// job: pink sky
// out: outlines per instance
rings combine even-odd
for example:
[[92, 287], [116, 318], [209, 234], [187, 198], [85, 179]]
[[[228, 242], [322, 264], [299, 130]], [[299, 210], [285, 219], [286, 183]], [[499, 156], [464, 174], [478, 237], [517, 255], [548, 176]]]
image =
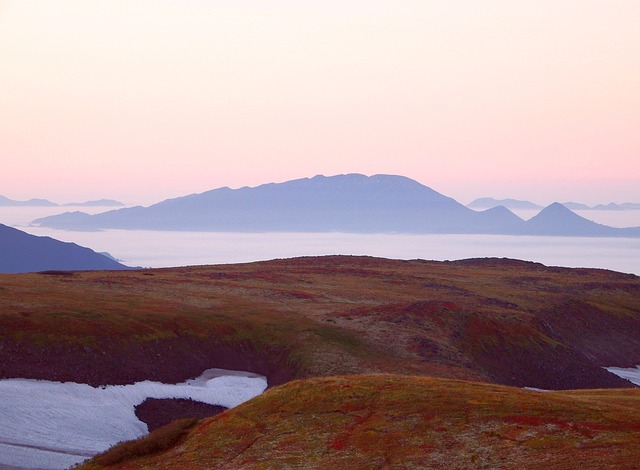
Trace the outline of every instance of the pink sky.
[[45, 197], [61, 203], [107, 197], [142, 204], [223, 186], [236, 187], [322, 174], [329, 175], [352, 172], [402, 174], [466, 203], [480, 196], [513, 197], [543, 203], [572, 200], [587, 203], [640, 201], [640, 2], [636, 0], [446, 0], [383, 0], [302, 2], [291, 0], [175, 0], [59, 0], [0, 0], [0, 195], [18, 199]]

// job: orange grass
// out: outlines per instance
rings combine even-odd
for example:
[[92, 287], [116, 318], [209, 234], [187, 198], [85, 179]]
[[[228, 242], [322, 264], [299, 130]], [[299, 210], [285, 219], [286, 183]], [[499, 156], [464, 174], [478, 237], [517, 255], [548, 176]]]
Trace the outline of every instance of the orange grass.
[[[123, 469], [158, 468], [406, 468], [635, 468], [640, 457], [640, 410], [628, 402], [629, 397], [640, 400], [640, 391], [610, 390], [607, 400], [586, 401], [569, 393], [550, 392], [543, 393], [481, 383], [381, 374], [332, 377], [297, 381], [269, 390], [265, 394], [219, 416], [207, 419], [192, 429], [184, 442], [160, 454], [142, 457], [114, 467]], [[102, 468], [95, 459], [81, 468], [92, 469]]]

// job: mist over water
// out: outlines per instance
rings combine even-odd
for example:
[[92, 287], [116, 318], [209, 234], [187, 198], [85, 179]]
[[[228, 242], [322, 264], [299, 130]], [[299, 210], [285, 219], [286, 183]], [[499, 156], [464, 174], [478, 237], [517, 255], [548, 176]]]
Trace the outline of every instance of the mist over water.
[[31, 227], [26, 230], [32, 234], [49, 236], [65, 241], [72, 241], [100, 252], [106, 251], [127, 265], [153, 268], [192, 265], [237, 263], [290, 257], [341, 254], [348, 255], [366, 255], [398, 259], [453, 260], [476, 257], [505, 257], [534, 261], [556, 266], [603, 268], [640, 275], [640, 239], [610, 238], [512, 236], [492, 235], [426, 235], [327, 233], [230, 233], [208, 232], [174, 232], [110, 230], [99, 232], [73, 232]]
[[[315, 233], [252, 233], [151, 231], [135, 230], [108, 230], [96, 232], [78, 232], [26, 226], [31, 220], [51, 213], [58, 208], [0, 208], [0, 222], [39, 236], [47, 236], [89, 247], [97, 252], [107, 252], [127, 265], [154, 268], [193, 265], [239, 263], [290, 257], [340, 254], [349, 255], [365, 255], [399, 259], [453, 260], [476, 257], [507, 257], [539, 262], [554, 266], [602, 268], [640, 275], [640, 239], [624, 238], [552, 237], [490, 235], [425, 235], [391, 234]], [[621, 226], [640, 226], [640, 211], [583, 211], [578, 213], [600, 223]], [[524, 218], [531, 218], [537, 211], [517, 214]], [[90, 208], [96, 212], [103, 212], [105, 208]]]

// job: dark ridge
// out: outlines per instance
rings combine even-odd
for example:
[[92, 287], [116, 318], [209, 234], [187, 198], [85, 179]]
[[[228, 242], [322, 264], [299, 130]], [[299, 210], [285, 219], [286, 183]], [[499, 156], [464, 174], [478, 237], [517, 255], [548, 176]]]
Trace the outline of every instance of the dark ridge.
[[116, 261], [85, 247], [72, 243], [63, 242], [49, 237], [35, 236], [14, 228], [0, 224], [0, 273], [54, 272], [80, 270], [126, 270], [130, 268]]
[[42, 271], [35, 273], [38, 274], [44, 275], [59, 276], [73, 276], [75, 272], [71, 271], [52, 270], [48, 270], [46, 271]]
[[201, 419], [216, 415], [225, 411], [226, 407], [199, 402], [189, 399], [162, 399], [148, 398], [139, 405], [135, 406], [135, 413], [138, 418], [147, 425], [150, 432], [168, 424], [176, 419], [191, 418]]
[[0, 365], [0, 378], [27, 378], [67, 382], [86, 383], [93, 386], [129, 384], [145, 380], [158, 381], [166, 383], [180, 383], [188, 379], [196, 377], [209, 368], [219, 368], [257, 373], [266, 376], [270, 387], [282, 384], [298, 377], [301, 373], [289, 359], [289, 352], [271, 347], [257, 348], [251, 343], [223, 343], [215, 338], [199, 338], [185, 335], [171, 338], [144, 342], [123, 342], [110, 338], [103, 338], [93, 347], [64, 343], [45, 347], [34, 342], [0, 338], [0, 349], [3, 359]]
[[546, 268], [543, 264], [538, 262], [519, 260], [517, 259], [505, 258], [487, 257], [485, 258], [473, 258], [451, 261], [448, 263], [465, 266], [492, 267], [526, 267], [530, 268], [535, 267]]

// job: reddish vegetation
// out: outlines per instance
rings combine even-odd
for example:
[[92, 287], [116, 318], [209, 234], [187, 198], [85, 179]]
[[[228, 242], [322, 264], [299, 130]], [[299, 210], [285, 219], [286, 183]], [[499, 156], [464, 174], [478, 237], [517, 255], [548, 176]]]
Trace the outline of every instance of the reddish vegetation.
[[[128, 443], [130, 458], [113, 467], [120, 469], [158, 468], [223, 469], [252, 468], [449, 468], [562, 469], [629, 469], [636, 468], [640, 453], [640, 410], [640, 391], [611, 391], [605, 398], [597, 392], [534, 392], [494, 385], [451, 380], [375, 374], [366, 376], [341, 376], [296, 381], [274, 389], [228, 412], [203, 421], [178, 445], [158, 451], [145, 451], [156, 437], [152, 433], [146, 443]], [[103, 468], [97, 458], [84, 466], [87, 470]], [[116, 446], [114, 454], [123, 454]]]
[[[392, 373], [470, 380], [550, 389], [632, 387], [630, 383], [604, 371], [603, 366], [632, 366], [640, 362], [640, 277], [602, 270], [552, 268], [515, 260], [485, 259], [450, 262], [400, 261], [361, 257], [332, 256], [290, 259], [256, 263], [118, 272], [78, 272], [53, 275], [0, 275], [0, 378], [21, 377], [104, 384], [128, 383], [146, 379], [177, 383], [213, 367], [245, 370], [267, 375], [271, 387], [294, 379], [343, 374]], [[348, 447], [349, 439], [336, 435], [332, 445]]]
[[30, 275], [0, 276], [0, 314], [0, 377], [26, 377], [81, 381], [94, 384], [131, 382], [146, 379], [177, 382], [196, 375], [208, 367], [243, 369], [268, 375], [271, 386], [298, 377], [363, 371], [398, 372], [491, 381], [505, 384], [554, 388], [629, 386], [601, 368], [606, 365], [630, 366], [640, 362], [640, 317], [640, 280], [635, 276], [600, 270], [550, 268], [516, 260], [481, 259], [452, 262], [398, 261], [362, 257], [336, 256], [233, 265], [122, 272], [80, 272], [54, 276]]

